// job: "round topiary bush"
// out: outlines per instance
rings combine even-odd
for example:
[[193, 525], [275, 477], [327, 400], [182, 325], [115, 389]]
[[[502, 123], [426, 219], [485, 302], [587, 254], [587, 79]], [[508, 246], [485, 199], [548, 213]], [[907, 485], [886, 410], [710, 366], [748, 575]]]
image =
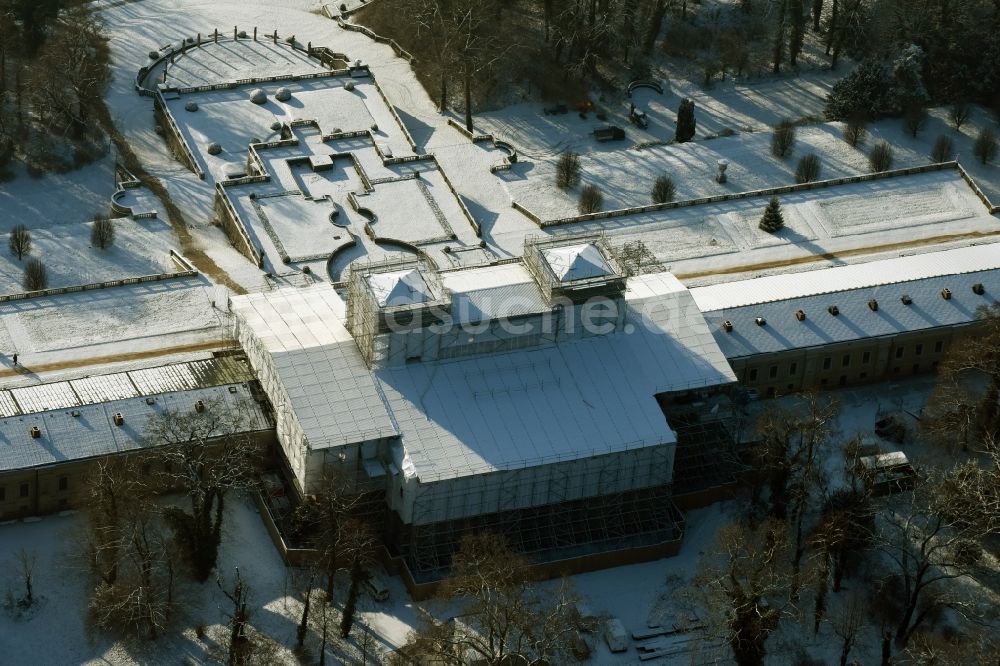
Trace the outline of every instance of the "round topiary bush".
[[241, 38], [247, 38], [248, 36], [247, 32], [245, 30], [241, 30], [240, 32], [239, 30], [238, 37]]
[[267, 100], [266, 94], [261, 88], [257, 88], [252, 90], [250, 94], [250, 101], [256, 104], [264, 104]]
[[355, 83], [352, 81], [347, 81], [344, 86], [345, 90], [349, 91], [353, 91], [355, 88]]
[[279, 121], [275, 121], [270, 124], [270, 129], [275, 132], [280, 131], [282, 125]]
[[148, 57], [152, 60], [159, 58], [159, 52], [154, 50], [150, 50], [148, 54]]
[[222, 152], [222, 148], [220, 144], [212, 142], [207, 149], [208, 154], [213, 155], [217, 155]]
[[276, 91], [275, 96], [275, 100], [282, 102], [286, 102], [290, 100], [292, 96], [291, 91], [285, 87], [281, 87]]
[[377, 123], [373, 123], [370, 128], [372, 132], [378, 132], [379, 130]]
[[196, 112], [198, 109], [198, 104], [195, 102], [187, 102], [184, 107], [186, 111], [191, 112]]

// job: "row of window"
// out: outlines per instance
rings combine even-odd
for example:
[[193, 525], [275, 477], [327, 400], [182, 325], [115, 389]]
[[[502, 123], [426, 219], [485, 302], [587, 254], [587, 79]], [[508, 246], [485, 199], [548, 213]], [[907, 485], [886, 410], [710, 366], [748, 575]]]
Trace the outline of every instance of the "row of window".
[[[30, 485], [27, 481], [19, 484], [18, 489], [18, 498], [26, 498], [30, 496]], [[58, 491], [64, 491], [68, 490], [68, 484], [69, 480], [67, 476], [60, 476], [58, 479]], [[0, 486], [0, 501], [6, 501], [6, 486]]]
[[[851, 353], [842, 354], [840, 367], [849, 368], [854, 360]], [[773, 380], [779, 377], [779, 367], [776, 363], [768, 368], [768, 378]], [[831, 370], [833, 366], [833, 356], [828, 356], [823, 359], [822, 370]], [[868, 365], [871, 361], [871, 351], [863, 351], [861, 355], [861, 365]], [[796, 377], [797, 369], [797, 362], [792, 361], [788, 367], [788, 377]], [[752, 382], [757, 381], [759, 374], [757, 368], [750, 368], [748, 380]], [[922, 356], [924, 349], [923, 343], [918, 343], [913, 348], [914, 356]], [[901, 345], [895, 348], [895, 358], [899, 359], [904, 356], [906, 347]], [[944, 341], [937, 341], [934, 346], [934, 352], [940, 354], [943, 350]], [[914, 364], [914, 372], [918, 371], [919, 364]], [[861, 373], [861, 379], [867, 378], [867, 373]], [[841, 385], [847, 381], [842, 377]], [[893, 372], [899, 373], [898, 366]]]

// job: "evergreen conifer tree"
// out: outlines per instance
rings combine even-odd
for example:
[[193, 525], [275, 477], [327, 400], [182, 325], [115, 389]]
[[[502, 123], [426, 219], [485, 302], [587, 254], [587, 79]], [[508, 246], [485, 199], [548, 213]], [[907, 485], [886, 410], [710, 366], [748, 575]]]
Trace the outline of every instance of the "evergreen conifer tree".
[[694, 138], [696, 129], [696, 120], [694, 114], [695, 103], [687, 98], [683, 98], [680, 103], [677, 114], [677, 121], [675, 135], [675, 142], [680, 143], [687, 142]]
[[769, 233], [775, 233], [779, 231], [784, 227], [784, 223], [779, 201], [778, 196], [772, 196], [768, 205], [760, 221], [759, 226], [760, 229]]

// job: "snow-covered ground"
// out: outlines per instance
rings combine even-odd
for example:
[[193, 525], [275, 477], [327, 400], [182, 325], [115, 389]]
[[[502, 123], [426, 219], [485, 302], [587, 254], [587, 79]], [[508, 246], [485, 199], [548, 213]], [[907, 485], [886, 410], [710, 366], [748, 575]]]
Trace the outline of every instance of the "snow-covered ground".
[[31, 253], [20, 261], [11, 253], [0, 253], [0, 293], [6, 294], [24, 291], [21, 282], [24, 265], [29, 256], [40, 258], [44, 263], [50, 288], [93, 283], [154, 274], [180, 271], [169, 255], [174, 240], [169, 225], [155, 218], [135, 221], [130, 218], [120, 218], [113, 221], [115, 231], [114, 244], [104, 249], [91, 246], [92, 221], [37, 229], [32, 232]]
[[[227, 315], [215, 305], [223, 306], [226, 292], [199, 277], [182, 278], [8, 302], [0, 305], [0, 374], [4, 386], [53, 380], [50, 373], [82, 365], [100, 366], [101, 371], [109, 371], [108, 364], [149, 356], [151, 364], [163, 364], [162, 356], [187, 350], [199, 353], [207, 349], [227, 346], [228, 326]], [[14, 369], [9, 356], [15, 352], [19, 353], [19, 367]]]
[[[174, 595], [182, 602], [172, 631], [156, 640], [116, 640], [88, 627], [86, 613], [89, 577], [79, 552], [87, 519], [82, 512], [48, 516], [37, 522], [0, 524], [0, 560], [5, 563], [0, 581], [0, 593], [19, 595], [21, 583], [11, 560], [22, 548], [38, 557], [33, 580], [38, 603], [22, 617], [15, 617], [0, 605], [0, 643], [4, 664], [112, 664], [117, 666], [177, 664], [190, 657], [200, 664], [213, 646], [212, 636], [223, 630], [231, 605], [213, 578], [201, 585], [181, 580]], [[277, 664], [298, 664], [288, 649], [295, 644], [296, 629], [302, 606], [294, 594], [293, 571], [286, 569], [252, 503], [237, 497], [229, 499], [217, 571], [230, 585], [236, 567], [250, 586], [251, 623], [284, 646]], [[391, 581], [391, 608], [365, 597], [359, 599], [359, 620], [350, 642], [345, 645], [337, 639], [328, 654], [328, 663], [358, 663], [355, 644], [367, 624], [376, 644], [395, 644], [416, 619], [399, 581]], [[312, 630], [306, 646], [315, 654], [320, 640]], [[197, 624], [206, 626], [207, 640], [200, 640], [194, 631]], [[338, 589], [339, 599], [343, 599], [344, 589]]]
[[[223, 163], [245, 161], [248, 140], [273, 138], [269, 126], [275, 119], [318, 118], [324, 130], [378, 127], [396, 155], [411, 153], [376, 91], [360, 81], [353, 96], [339, 89], [336, 106], [325, 102], [331, 78], [297, 83], [291, 103], [270, 101], [260, 108], [246, 100], [247, 89], [187, 95], [170, 104], [209, 175], [202, 181], [171, 157], [154, 129], [151, 99], [138, 96], [132, 87], [137, 68], [149, 62], [148, 52], [217, 27], [230, 36], [233, 24], [329, 47], [369, 64], [421, 151], [433, 153], [483, 230], [483, 236], [498, 255], [520, 255], [525, 237], [544, 232], [510, 205], [515, 200], [546, 218], [575, 214], [577, 191], [563, 193], [552, 184], [555, 157], [568, 148], [583, 153], [583, 182], [600, 184], [608, 208], [648, 203], [650, 183], [663, 172], [674, 177], [678, 199], [791, 184], [797, 159], [810, 151], [820, 156], [824, 178], [867, 172], [866, 151], [880, 138], [894, 145], [896, 167], [924, 164], [939, 133], [951, 136], [963, 165], [995, 202], [1000, 200], [1000, 166], [982, 166], [971, 158], [971, 142], [980, 128], [994, 121], [980, 108], [960, 132], [945, 124], [945, 110], [936, 108], [918, 138], [906, 134], [899, 119], [876, 122], [862, 151], [844, 144], [838, 123], [800, 126], [794, 156], [782, 161], [769, 156], [770, 125], [785, 117], [819, 116], [835, 74], [818, 73], [745, 84], [721, 83], [709, 91], [683, 80], [670, 80], [665, 95], [639, 90], [632, 101], [651, 118], [648, 132], [626, 122], [629, 101], [622, 96], [599, 100], [610, 121], [627, 129], [627, 141], [597, 145], [590, 133], [598, 121], [576, 115], [544, 116], [541, 104], [526, 103], [477, 115], [476, 126], [516, 145], [522, 159], [510, 172], [488, 172], [505, 154], [486, 143], [475, 145], [445, 122], [405, 61], [361, 34], [344, 31], [317, 13], [320, 3], [307, 0], [119, 0], [99, 3], [110, 30], [113, 80], [106, 96], [113, 117], [147, 168], [161, 179], [187, 219], [196, 243], [238, 283], [253, 291], [269, 287], [262, 272], [239, 255], [211, 222], [214, 179]], [[703, 274], [827, 253], [853, 252], [849, 258], [753, 271], [790, 270], [943, 247], [997, 233], [996, 224], [953, 171], [783, 196], [788, 229], [775, 237], [762, 235], [754, 226], [764, 202], [756, 200], [549, 230], [544, 234], [604, 230], [618, 242], [642, 238], [672, 269], [693, 284], [725, 278]], [[197, 356], [225, 335], [224, 291], [205, 280], [192, 278], [0, 305], [0, 376], [4, 385], [30, 383], [133, 365]], [[79, 171], [32, 180], [23, 174], [0, 186], [0, 233], [22, 223], [33, 230], [37, 251], [44, 252], [53, 285], [134, 275], [163, 264], [171, 236], [162, 221], [116, 222], [119, 233], [114, 250], [91, 250], [85, 222], [106, 209], [114, 188], [112, 156]], [[118, 644], [89, 634], [83, 622], [84, 577], [68, 565], [66, 534], [80, 527], [81, 516], [50, 516], [40, 522], [0, 526], [0, 558], [24, 545], [40, 554], [38, 590], [47, 599], [32, 618], [16, 622], [0, 618], [0, 649], [10, 663], [176, 663], [182, 655], [202, 656], [205, 648], [189, 629], [183, 636], [154, 644]], [[723, 504], [689, 514], [685, 547], [678, 558], [575, 576], [576, 588], [594, 610], [621, 618], [629, 631], [645, 627], [651, 605], [689, 580], [719, 525], [738, 515], [738, 506]], [[224, 573], [237, 564], [254, 583], [260, 627], [289, 646], [298, 603], [287, 598], [286, 572], [251, 506], [234, 502], [221, 560]], [[222, 43], [180, 56], [167, 73], [180, 86], [257, 76], [314, 71], [316, 65], [285, 44]], [[844, 404], [841, 431], [868, 430], [879, 405], [898, 404], [917, 411], [927, 388], [909, 383], [837, 392]], [[408, 227], [404, 215], [419, 208], [408, 180], [371, 196], [379, 236], [416, 240], [438, 231], [434, 222]], [[264, 204], [297, 221], [278, 236], [290, 253], [336, 250], [338, 228], [290, 200]], [[365, 608], [364, 618], [378, 638], [398, 646], [415, 619], [414, 609], [394, 578], [390, 605]], [[340, 220], [359, 242], [328, 268], [336, 280], [351, 262], [392, 251], [359, 232], [367, 221], [337, 199]], [[315, 173], [273, 170], [277, 187], [340, 197], [356, 184]], [[672, 139], [676, 104], [683, 95], [695, 99], [699, 139], [686, 145], [647, 145]], [[222, 622], [219, 590], [209, 584], [196, 593], [185, 626]], [[351, 148], [371, 178], [398, 177], [410, 171], [385, 168], [369, 145]], [[19, 283], [16, 261], [0, 257], [0, 287]], [[827, 627], [808, 645], [814, 656], [832, 661]], [[613, 656], [600, 644], [593, 664], [635, 663], [635, 652]], [[877, 657], [874, 633], [868, 630], [854, 655], [866, 663]], [[444, 211], [462, 244], [475, 245], [456, 210]], [[793, 627], [772, 637], [774, 649], [808, 634]], [[730, 161], [725, 187], [713, 181], [719, 158]], [[27, 369], [15, 374], [6, 357], [16, 349]], [[326, 261], [309, 263], [313, 276], [327, 277]], [[219, 159], [206, 154], [212, 140], [224, 145]], [[489, 258], [488, 253], [470, 249], [460, 261]], [[309, 240], [319, 226], [332, 236], [314, 244]], [[264, 270], [277, 268], [280, 258], [274, 249]], [[130, 193], [126, 202], [149, 201], [148, 194]], [[886, 249], [887, 244], [928, 243], [906, 249]], [[431, 174], [425, 184], [432, 190], [445, 186]], [[185, 101], [198, 101], [199, 112], [183, 111]], [[735, 136], [708, 139], [725, 128]], [[284, 283], [315, 279], [296, 274]], [[60, 641], [45, 640], [58, 627]]]

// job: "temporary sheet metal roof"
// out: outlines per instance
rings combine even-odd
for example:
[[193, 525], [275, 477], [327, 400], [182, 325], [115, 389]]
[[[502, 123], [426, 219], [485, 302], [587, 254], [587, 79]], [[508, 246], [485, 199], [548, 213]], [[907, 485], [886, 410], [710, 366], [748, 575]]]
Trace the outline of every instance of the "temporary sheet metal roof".
[[[330, 284], [232, 298], [232, 306], [269, 351], [295, 413], [313, 448], [401, 434], [404, 447], [421, 479], [444, 478], [672, 442], [676, 441], [654, 397], [659, 393], [729, 383], [736, 379], [687, 289], [670, 274], [638, 276], [629, 282], [625, 331], [569, 340], [551, 346], [437, 362], [416, 363], [370, 372], [343, 324], [345, 305]], [[491, 266], [441, 274], [454, 304], [465, 299], [475, 303], [477, 291], [526, 286], [524, 267]], [[535, 287], [533, 303], [545, 307]]]
[[374, 273], [367, 277], [368, 283], [379, 305], [385, 307], [415, 304], [434, 300], [430, 288], [418, 270], [414, 269], [381, 273]]
[[444, 272], [441, 276], [443, 285], [452, 293], [451, 313], [455, 320], [462, 323], [476, 322], [540, 312], [547, 310], [548, 306], [535, 280], [521, 263], [510, 263], [492, 266]]
[[562, 247], [554, 247], [543, 250], [545, 258], [556, 277], [562, 282], [593, 278], [609, 275], [612, 271], [597, 247], [591, 243], [584, 243]]
[[402, 443], [419, 479], [427, 481], [576, 458], [677, 441], [654, 397], [658, 393], [734, 382], [735, 378], [686, 288], [669, 273], [632, 278], [626, 297], [629, 308], [625, 332], [570, 340], [556, 345], [445, 362], [411, 364], [375, 372], [402, 434]]
[[344, 326], [345, 303], [330, 284], [318, 284], [304, 289], [284, 289], [268, 293], [253, 294], [232, 298], [232, 308], [244, 321], [271, 356], [294, 412], [311, 446], [318, 448], [394, 436], [398, 433], [353, 339]]
[[1000, 267], [1000, 243], [980, 245], [804, 272], [768, 276], [690, 289], [700, 309], [706, 312], [846, 290], [885, 285], [931, 277], [980, 271]]

